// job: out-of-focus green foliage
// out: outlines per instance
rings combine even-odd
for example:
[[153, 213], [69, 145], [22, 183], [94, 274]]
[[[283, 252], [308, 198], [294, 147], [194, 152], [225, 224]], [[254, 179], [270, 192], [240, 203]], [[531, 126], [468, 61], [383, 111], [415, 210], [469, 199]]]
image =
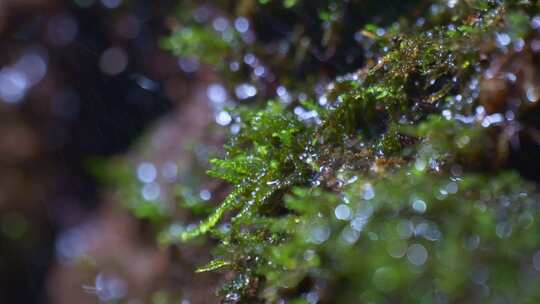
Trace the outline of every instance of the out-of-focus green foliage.
[[[220, 39], [209, 25], [186, 36], [183, 28], [165, 43], [181, 56], [197, 56], [216, 66], [221, 75], [233, 74], [225, 63], [247, 53], [261, 59], [277, 57], [267, 68], [275, 68], [275, 78], [291, 88], [291, 98], [267, 102], [263, 107], [241, 107], [236, 109], [237, 134], [231, 136], [224, 158], [211, 161], [210, 175], [228, 182], [233, 188], [226, 198], [197, 225], [166, 227], [161, 236], [163, 243], [178, 243], [189, 247], [189, 240], [210, 238], [218, 241], [213, 252], [216, 258], [198, 272], [226, 269], [232, 279], [219, 289], [225, 303], [535, 303], [540, 301], [540, 250], [538, 194], [533, 183], [525, 180], [507, 165], [508, 148], [518, 127], [536, 133], [535, 125], [523, 120], [538, 101], [538, 67], [527, 67], [527, 73], [506, 75], [515, 86], [512, 99], [483, 98], [494, 75], [493, 63], [502, 57], [523, 56], [539, 58], [532, 43], [539, 44], [540, 12], [538, 4], [532, 1], [472, 0], [468, 1], [419, 1], [419, 19], [402, 18], [384, 28], [370, 23], [358, 31], [358, 48], [363, 48], [364, 68], [336, 79], [317, 94], [308, 91], [322, 74], [299, 77], [290, 69], [301, 69], [309, 59], [298, 55], [302, 47], [313, 49], [308, 40], [291, 41], [289, 47], [296, 49], [294, 56], [280, 59], [280, 54], [268, 55], [265, 51], [273, 46], [273, 42], [245, 42], [240, 35], [223, 33]], [[307, 6], [303, 1], [243, 1], [235, 9], [257, 15], [277, 4], [293, 11]], [[327, 1], [330, 14], [323, 10], [317, 18], [324, 26], [348, 27], [339, 22], [349, 7], [338, 1]], [[246, 82], [245, 74], [228, 77], [230, 88], [238, 80]], [[525, 90], [517, 84], [529, 81]], [[294, 57], [297, 64], [286, 65]], [[231, 7], [221, 3], [225, 11]]]
[[191, 28], [186, 28], [181, 30], [171, 38], [163, 42], [163, 47], [174, 51], [177, 55], [181, 55], [199, 58], [210, 64], [219, 64], [222, 54], [228, 52], [229, 44], [225, 41], [215, 32], [206, 30], [200, 27], [193, 27]]

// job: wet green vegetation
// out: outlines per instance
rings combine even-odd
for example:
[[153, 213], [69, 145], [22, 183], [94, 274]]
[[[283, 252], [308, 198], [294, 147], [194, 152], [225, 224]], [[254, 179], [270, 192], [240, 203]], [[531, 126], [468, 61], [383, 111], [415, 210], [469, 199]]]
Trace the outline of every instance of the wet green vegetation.
[[[540, 5], [533, 1], [472, 0], [468, 1], [419, 1], [403, 6], [409, 9], [404, 15], [365, 19], [352, 38], [342, 18], [361, 1], [314, 1], [320, 8], [315, 33], [302, 25], [292, 24], [288, 36], [279, 38], [279, 33], [265, 34], [266, 40], [252, 40], [245, 35], [258, 35], [258, 29], [244, 29], [244, 19], [236, 19], [235, 25], [215, 25], [218, 17], [195, 21], [181, 15], [179, 30], [163, 44], [183, 57], [195, 57], [214, 66], [227, 92], [237, 92], [228, 104], [230, 136], [223, 157], [210, 161], [209, 176], [226, 181], [232, 188], [222, 202], [211, 208], [200, 209], [200, 202], [185, 204], [186, 195], [179, 196], [182, 209], [194, 209], [201, 222], [179, 222], [170, 214], [158, 222], [160, 242], [181, 247], [208, 242], [215, 259], [196, 271], [219, 271], [228, 279], [218, 290], [224, 303], [537, 303], [540, 299], [540, 230], [537, 176], [522, 164], [538, 136], [540, 33]], [[279, 15], [311, 7], [303, 1], [241, 1], [237, 5], [222, 0], [218, 16], [248, 16], [252, 20], [273, 10]], [[331, 48], [354, 47], [363, 50], [349, 62], [363, 62], [354, 69], [341, 69], [337, 59], [315, 61], [309, 50], [324, 53]], [[321, 72], [333, 61], [332, 73]], [[372, 7], [373, 17], [381, 14], [378, 7]], [[188, 11], [197, 16], [197, 5]], [[136, 206], [135, 213], [146, 214]]]

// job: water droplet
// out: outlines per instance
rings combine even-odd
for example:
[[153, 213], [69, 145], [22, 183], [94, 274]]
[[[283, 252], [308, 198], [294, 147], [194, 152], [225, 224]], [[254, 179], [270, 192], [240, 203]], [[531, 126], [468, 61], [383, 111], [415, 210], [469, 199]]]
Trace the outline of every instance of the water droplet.
[[57, 258], [63, 263], [72, 263], [78, 260], [86, 254], [89, 250], [88, 235], [87, 226], [81, 225], [62, 232], [57, 239], [55, 246]]
[[532, 28], [536, 30], [540, 29], [540, 15], [537, 15], [532, 18], [530, 23]]
[[251, 66], [255, 66], [257, 62], [257, 59], [253, 54], [249, 53], [244, 56], [244, 63]]
[[196, 72], [199, 68], [199, 64], [200, 65], [197, 59], [191, 58], [182, 58], [178, 60], [178, 66], [179, 64], [181, 70], [186, 73], [192, 73]]
[[230, 128], [231, 134], [235, 135], [239, 133], [241, 128], [241, 125], [237, 123], [233, 124], [232, 124]]
[[319, 299], [319, 296], [316, 291], [311, 291], [305, 295], [305, 298], [308, 304], [314, 304], [318, 303]]
[[521, 38], [516, 39], [513, 44], [514, 48], [514, 51], [519, 52], [521, 52], [523, 49], [525, 45], [525, 41]]
[[4, 102], [9, 103], [16, 103], [21, 101], [30, 85], [29, 81], [24, 73], [20, 70], [12, 68], [3, 68], [0, 72], [0, 97]]
[[157, 91], [159, 87], [159, 83], [151, 79], [144, 75], [140, 74], [134, 74], [130, 75], [132, 79], [134, 79], [137, 84], [138, 85], [143, 89], [150, 91]]
[[283, 86], [279, 86], [276, 90], [276, 94], [277, 94], [281, 102], [286, 103], [290, 103], [292, 100], [292, 98], [287, 89]]
[[36, 52], [30, 52], [23, 55], [16, 63], [13, 68], [23, 73], [27, 80], [29, 85], [34, 85], [40, 81], [45, 75], [47, 71], [47, 64], [43, 56]]
[[247, 99], [253, 97], [257, 94], [257, 88], [251, 84], [245, 83], [237, 86], [236, 85], [235, 92], [236, 96], [240, 99]]
[[340, 220], [347, 220], [349, 219], [351, 215], [351, 212], [350, 207], [344, 204], [341, 204], [337, 206], [334, 211], [336, 218]]
[[362, 190], [362, 196], [364, 200], [370, 200], [374, 198], [375, 196], [375, 192], [373, 186], [369, 183], [367, 183], [363, 185]]
[[207, 95], [211, 102], [212, 102], [216, 104], [220, 104], [224, 103], [227, 99], [227, 93], [224, 87], [220, 84], [215, 83], [208, 86], [207, 91]]
[[181, 235], [185, 230], [185, 227], [180, 223], [172, 223], [168, 229], [168, 233], [171, 237], [171, 238], [175, 239]]
[[218, 17], [213, 20], [212, 25], [215, 31], [222, 32], [226, 30], [229, 26], [229, 22], [226, 18], [222, 17]]
[[452, 119], [452, 112], [450, 110], [446, 109], [447, 110], [443, 110], [442, 113], [443, 117], [448, 120]]
[[248, 19], [244, 17], [239, 17], [235, 20], [234, 25], [236, 30], [241, 33], [244, 33], [248, 31], [250, 25]]
[[413, 210], [419, 213], [423, 213], [426, 211], [427, 207], [426, 203], [422, 200], [420, 199], [416, 199], [412, 202], [412, 206]]
[[160, 194], [160, 188], [159, 184], [155, 183], [147, 183], [149, 184], [145, 184], [142, 188], [141, 193], [144, 199], [148, 201], [153, 201], [159, 198]]
[[128, 55], [124, 48], [120, 47], [112, 47], [105, 50], [102, 54], [100, 58], [99, 65], [102, 72], [108, 75], [114, 76], [119, 74], [123, 72], [127, 68], [128, 62]]
[[394, 258], [402, 258], [406, 254], [408, 247], [408, 245], [406, 241], [402, 240], [397, 240], [389, 243], [388, 243], [386, 248], [389, 255]]
[[351, 244], [355, 243], [358, 239], [360, 234], [358, 233], [360, 232], [355, 229], [351, 229], [350, 227], [346, 227], [343, 231], [341, 235], [341, 237], [346, 243]]
[[199, 195], [202, 200], [207, 201], [211, 199], [212, 195], [212, 194], [208, 189], [204, 189], [200, 191]]
[[264, 75], [266, 71], [266, 68], [263, 66], [257, 66], [254, 70], [253, 72], [256, 77], [260, 77]]
[[418, 158], [415, 162], [415, 169], [421, 172], [425, 170], [427, 166], [427, 162], [424, 160], [420, 158]]
[[403, 239], [407, 239], [407, 238], [411, 237], [414, 232], [414, 225], [411, 221], [407, 220], [403, 220], [399, 221], [396, 227], [396, 233], [397, 231], [399, 237]]
[[311, 228], [310, 232], [311, 240], [313, 243], [320, 244], [324, 243], [330, 236], [331, 232], [329, 227], [327, 225], [321, 224], [316, 224]]
[[238, 302], [241, 298], [240, 294], [236, 293], [232, 292], [234, 293], [230, 293], [226, 294], [225, 299], [225, 301], [228, 301], [234, 303]]
[[99, 273], [95, 280], [95, 285], [92, 287], [84, 287], [88, 292], [95, 293], [101, 301], [107, 302], [121, 299], [126, 296], [127, 292], [127, 283], [119, 277], [115, 275], [106, 273]]
[[426, 249], [423, 245], [419, 244], [413, 244], [408, 248], [407, 253], [407, 258], [410, 263], [416, 266], [420, 266], [424, 264], [427, 260], [428, 256], [428, 253]]
[[436, 225], [428, 222], [423, 222], [419, 224], [416, 227], [414, 232], [415, 236], [421, 236], [430, 241], [436, 241], [440, 239], [442, 235], [442, 234], [439, 230]]
[[222, 126], [225, 126], [231, 123], [232, 119], [231, 115], [226, 111], [221, 111], [216, 115], [215, 119], [216, 123]]
[[232, 61], [229, 65], [229, 69], [233, 72], [235, 72], [239, 70], [240, 66], [240, 64], [236, 61]]
[[450, 182], [445, 186], [445, 190], [450, 194], [453, 194], [457, 193], [458, 190], [458, 186], [456, 182]]
[[540, 90], [533, 86], [530, 86], [527, 88], [526, 95], [529, 102], [537, 102], [540, 97]]
[[140, 181], [144, 183], [150, 183], [154, 181], [156, 179], [157, 175], [157, 171], [155, 166], [151, 163], [147, 162], [140, 163], [137, 169], [137, 176]]
[[496, 33], [496, 40], [499, 45], [499, 46], [504, 47], [508, 46], [511, 42], [511, 36], [506, 33]]
[[304, 258], [307, 262], [308, 261], [312, 260], [315, 256], [315, 251], [310, 249], [309, 249], [304, 252]]
[[320, 96], [318, 99], [318, 103], [322, 106], [324, 106], [328, 104], [328, 101], [326, 96], [324, 95]]

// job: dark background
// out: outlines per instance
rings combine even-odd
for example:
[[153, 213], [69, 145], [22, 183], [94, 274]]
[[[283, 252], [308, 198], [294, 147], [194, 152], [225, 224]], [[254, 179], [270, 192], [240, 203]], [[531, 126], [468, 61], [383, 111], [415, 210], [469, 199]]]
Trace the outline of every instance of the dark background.
[[[171, 15], [175, 1], [99, 1], [17, 1], [0, 2], [2, 26], [0, 30], [0, 68], [12, 65], [27, 52], [37, 52], [46, 63], [46, 74], [33, 86], [26, 91], [25, 97], [15, 102], [0, 101], [0, 194], [0, 224], [4, 228], [0, 234], [0, 303], [48, 303], [45, 279], [54, 258], [55, 235], [63, 229], [77, 224], [99, 205], [97, 183], [87, 172], [85, 162], [91, 158], [108, 156], [124, 152], [149, 124], [172, 108], [171, 99], [164, 88], [168, 79], [183, 76], [174, 58], [159, 49], [159, 37], [166, 35], [166, 16]], [[128, 63], [122, 71], [112, 75], [104, 72], [100, 62], [105, 51], [112, 46], [124, 50]], [[23, 231], [21, 238], [9, 231]], [[112, 66], [119, 61], [113, 56]]]

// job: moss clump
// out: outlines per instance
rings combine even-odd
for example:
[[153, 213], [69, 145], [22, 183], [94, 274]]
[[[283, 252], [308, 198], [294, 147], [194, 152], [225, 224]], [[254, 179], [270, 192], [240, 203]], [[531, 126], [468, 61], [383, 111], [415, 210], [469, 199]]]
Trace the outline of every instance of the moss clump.
[[[514, 97], [500, 101], [482, 98], [491, 93], [482, 88], [494, 78], [493, 62], [518, 54], [539, 60], [532, 46], [539, 37], [537, 20], [540, 7], [533, 1], [473, 1], [423, 1], [420, 5], [424, 17], [417, 20], [401, 19], [382, 29], [369, 24], [361, 33], [364, 68], [336, 79], [317, 94], [305, 93], [316, 80], [276, 73], [277, 80], [291, 84], [291, 99], [272, 101], [261, 107], [237, 107], [235, 118], [241, 131], [230, 139], [223, 159], [212, 160], [209, 174], [231, 183], [232, 191], [201, 223], [181, 230], [164, 229], [160, 239], [166, 243], [182, 243], [206, 236], [217, 241], [214, 252], [216, 259], [198, 271], [226, 270], [232, 278], [220, 290], [224, 303], [317, 303], [465, 303], [488, 302], [536, 303], [540, 298], [540, 246], [537, 193], [533, 181], [526, 181], [514, 170], [508, 158], [517, 126], [527, 134], [537, 134], [536, 124], [521, 118], [530, 116], [538, 101], [538, 68], [526, 69], [529, 73], [506, 75]], [[239, 39], [231, 42], [225, 55], [232, 61], [246, 50], [258, 58], [264, 58], [263, 48], [273, 46], [272, 41], [244, 45]], [[175, 34], [170, 45], [183, 55], [188, 43]], [[327, 5], [335, 14], [337, 24], [346, 9], [330, 0]], [[305, 5], [302, 1], [285, 1], [284, 6], [292, 10]], [[275, 69], [287, 72], [289, 67], [279, 68], [287, 60], [273, 61]], [[189, 46], [205, 52], [202, 57], [213, 58], [205, 46]], [[220, 64], [217, 69], [224, 75], [231, 73], [227, 65]], [[299, 57], [295, 68], [302, 68], [309, 59]], [[329, 17], [324, 14], [319, 21], [329, 27]], [[229, 79], [246, 81], [241, 74]], [[202, 33], [195, 41], [205, 44]], [[253, 8], [254, 19], [262, 12]], [[264, 4], [245, 1], [257, 7]]]

